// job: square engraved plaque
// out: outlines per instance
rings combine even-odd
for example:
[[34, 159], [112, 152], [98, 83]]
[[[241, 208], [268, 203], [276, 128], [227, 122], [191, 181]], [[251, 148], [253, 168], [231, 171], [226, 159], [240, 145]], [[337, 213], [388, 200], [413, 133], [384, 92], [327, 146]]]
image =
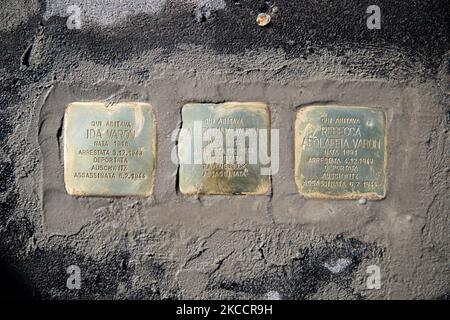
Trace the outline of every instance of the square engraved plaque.
[[151, 105], [144, 103], [119, 103], [110, 105], [99, 102], [77, 102], [69, 105], [66, 110], [64, 120], [64, 177], [66, 190], [70, 195], [89, 196], [147, 196], [152, 193], [154, 172], [156, 159], [156, 126], [154, 114]]
[[295, 178], [299, 192], [306, 198], [331, 199], [355, 199], [364, 198], [375, 200], [384, 198], [386, 193], [386, 148], [387, 144], [386, 135], [386, 122], [385, 113], [381, 109], [361, 107], [331, 106], [310, 106], [300, 109], [297, 113], [295, 128]]
[[261, 161], [261, 151], [265, 152], [269, 150], [270, 124], [269, 110], [266, 104], [260, 103], [251, 103], [230, 102], [219, 104], [186, 104], [182, 110], [182, 127], [179, 138], [178, 151], [180, 163], [179, 180], [179, 189], [184, 194], [266, 194], [269, 188], [269, 175], [264, 173], [264, 166]]

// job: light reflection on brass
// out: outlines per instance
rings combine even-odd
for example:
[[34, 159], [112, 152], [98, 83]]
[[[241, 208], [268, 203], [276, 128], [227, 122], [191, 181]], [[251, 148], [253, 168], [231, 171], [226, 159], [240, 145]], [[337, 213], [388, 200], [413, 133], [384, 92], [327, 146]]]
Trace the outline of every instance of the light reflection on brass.
[[355, 199], [364, 198], [373, 200], [385, 198], [386, 192], [386, 173], [387, 155], [386, 122], [385, 113], [381, 109], [361, 107], [333, 106], [308, 106], [300, 109], [297, 113], [295, 125], [295, 179], [299, 192], [306, 198], [331, 199]]
[[153, 181], [156, 159], [156, 123], [152, 107], [145, 103], [126, 103], [108, 104], [100, 102], [74, 102], [67, 107], [64, 119], [64, 177], [66, 190], [70, 195], [89, 196], [147, 196], [152, 193]]
[[[242, 149], [246, 156], [245, 163], [240, 163], [227, 164], [225, 159], [222, 163], [206, 163], [205, 153], [201, 156], [202, 163], [195, 162], [187, 156], [195, 153], [194, 146], [196, 141], [191, 141], [184, 135], [180, 133], [178, 148], [180, 161], [179, 180], [179, 189], [184, 194], [215, 194], [219, 195], [234, 194], [250, 194], [255, 195], [267, 193], [269, 188], [269, 176], [261, 174], [261, 164], [248, 162], [249, 147], [250, 143], [247, 139], [246, 146]], [[182, 110], [182, 132], [195, 132], [195, 124], [201, 122], [203, 133], [210, 129], [217, 129], [223, 142], [219, 144], [222, 150], [217, 149], [219, 157], [225, 157], [227, 148], [231, 149], [238, 154], [233, 147], [227, 144], [226, 135], [230, 130], [253, 129], [257, 132], [261, 129], [266, 130], [270, 137], [270, 122], [268, 106], [262, 103], [251, 103], [229, 102], [220, 104], [204, 103], [195, 103], [185, 105]], [[214, 140], [204, 139], [200, 143], [204, 153]], [[270, 141], [266, 141], [268, 151]], [[244, 138], [243, 134], [241, 130], [240, 138]], [[237, 138], [235, 146], [239, 145]], [[211, 154], [217, 155], [213, 151]]]

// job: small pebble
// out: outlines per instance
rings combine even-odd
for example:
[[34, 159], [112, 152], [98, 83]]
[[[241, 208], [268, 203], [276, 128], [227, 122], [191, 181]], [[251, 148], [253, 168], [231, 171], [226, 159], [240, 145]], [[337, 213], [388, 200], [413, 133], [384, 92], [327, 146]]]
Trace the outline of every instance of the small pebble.
[[361, 205], [365, 205], [367, 203], [367, 199], [366, 198], [362, 198], [358, 200], [358, 203]]
[[259, 26], [264, 26], [268, 25], [271, 21], [271, 16], [269, 14], [263, 13], [259, 13], [261, 14], [258, 14], [256, 21]]

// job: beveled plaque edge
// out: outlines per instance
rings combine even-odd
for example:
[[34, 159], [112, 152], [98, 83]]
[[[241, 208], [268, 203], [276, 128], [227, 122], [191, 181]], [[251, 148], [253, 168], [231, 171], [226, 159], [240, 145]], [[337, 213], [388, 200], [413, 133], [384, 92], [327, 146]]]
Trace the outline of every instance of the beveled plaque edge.
[[269, 192], [270, 188], [270, 176], [265, 176], [264, 181], [257, 186], [259, 187], [256, 191], [250, 192], [231, 193], [221, 192], [215, 192], [217, 191], [210, 192], [200, 191], [198, 188], [194, 187], [187, 189], [183, 189], [180, 183], [179, 188], [179, 189], [182, 194], [182, 195], [189, 196], [203, 195], [208, 196], [230, 196], [235, 195], [239, 196], [242, 195], [261, 196], [265, 195]]

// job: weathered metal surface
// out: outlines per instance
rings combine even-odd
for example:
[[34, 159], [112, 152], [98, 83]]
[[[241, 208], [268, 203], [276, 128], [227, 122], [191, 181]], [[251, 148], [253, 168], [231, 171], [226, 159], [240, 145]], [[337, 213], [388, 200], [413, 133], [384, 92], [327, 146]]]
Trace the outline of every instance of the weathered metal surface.
[[156, 123], [152, 107], [145, 103], [119, 103], [111, 105], [100, 102], [77, 102], [69, 105], [66, 110], [64, 121], [64, 179], [67, 192], [72, 195], [97, 196], [147, 196], [152, 193], [154, 172], [156, 159]]
[[386, 194], [386, 148], [387, 144], [386, 135], [386, 121], [384, 112], [380, 109], [361, 107], [333, 106], [309, 106], [298, 110], [295, 125], [295, 178], [299, 192], [306, 198], [347, 199], [354, 199], [365, 198], [374, 200], [384, 198]]
[[[178, 147], [180, 163], [179, 180], [179, 189], [184, 194], [266, 194], [269, 188], [269, 176], [261, 174], [261, 165], [259, 159], [253, 160], [252, 155], [258, 154], [258, 146], [263, 145], [269, 150], [270, 141], [264, 138], [261, 132], [265, 131], [270, 137], [270, 122], [268, 106], [262, 103], [251, 103], [230, 102], [221, 104], [188, 104], [183, 107], [182, 114], [183, 126], [180, 134]], [[231, 135], [237, 139], [230, 139]]]

